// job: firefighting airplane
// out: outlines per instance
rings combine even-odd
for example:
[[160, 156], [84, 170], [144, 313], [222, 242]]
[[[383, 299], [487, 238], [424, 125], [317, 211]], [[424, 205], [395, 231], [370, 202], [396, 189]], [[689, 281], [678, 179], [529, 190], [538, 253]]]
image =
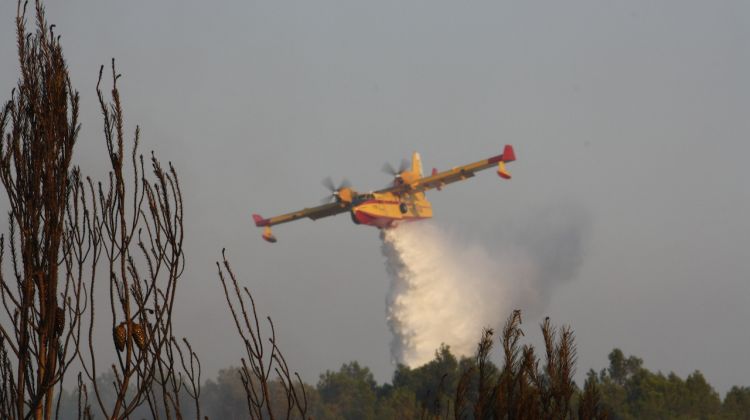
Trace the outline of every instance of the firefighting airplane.
[[432, 218], [432, 205], [425, 197], [425, 191], [435, 188], [440, 191], [444, 185], [460, 181], [474, 176], [476, 172], [489, 168], [497, 163], [497, 173], [502, 178], [510, 180], [511, 176], [505, 167], [505, 163], [515, 161], [515, 154], [511, 145], [506, 145], [502, 154], [476, 162], [441, 172], [433, 169], [431, 175], [426, 177], [422, 176], [422, 166], [419, 154], [415, 152], [412, 157], [411, 168], [408, 168], [408, 161], [404, 161], [399, 169], [395, 170], [389, 165], [384, 166], [384, 170], [395, 176], [392, 186], [377, 191], [366, 193], [358, 193], [345, 182], [336, 189], [329, 177], [324, 183], [332, 192], [329, 203], [265, 219], [256, 213], [252, 215], [257, 227], [263, 227], [262, 238], [272, 243], [277, 241], [271, 230], [271, 226], [294, 221], [306, 217], [314, 220], [346, 212], [350, 213], [354, 223], [374, 226], [380, 229], [394, 227], [400, 222]]

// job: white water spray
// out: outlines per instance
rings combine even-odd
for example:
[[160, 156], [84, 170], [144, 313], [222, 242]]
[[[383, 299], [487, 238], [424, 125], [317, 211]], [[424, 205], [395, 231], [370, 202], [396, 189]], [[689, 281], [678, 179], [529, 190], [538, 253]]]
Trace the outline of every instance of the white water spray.
[[483, 327], [498, 327], [513, 309], [519, 308], [534, 315], [545, 308], [553, 282], [564, 281], [573, 277], [581, 259], [581, 224], [567, 221], [563, 228], [547, 225], [543, 227], [543, 233], [538, 234], [536, 229], [527, 229], [517, 242], [523, 245], [490, 254], [480, 243], [466, 243], [429, 222], [409, 223], [382, 232], [382, 251], [386, 258], [386, 267], [391, 280], [387, 303], [387, 321], [394, 336], [391, 346], [393, 360], [414, 368], [430, 361], [441, 344], [449, 345], [453, 354], [459, 356], [472, 356]]

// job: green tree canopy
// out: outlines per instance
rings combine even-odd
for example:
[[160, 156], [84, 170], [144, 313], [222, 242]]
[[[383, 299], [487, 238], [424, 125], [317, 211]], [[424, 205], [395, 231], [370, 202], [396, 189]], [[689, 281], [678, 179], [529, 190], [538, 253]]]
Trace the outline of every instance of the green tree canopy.
[[327, 371], [321, 375], [317, 387], [318, 392], [322, 401], [335, 417], [349, 420], [362, 419], [375, 419], [376, 387], [377, 385], [369, 368], [360, 366], [358, 362], [354, 361], [343, 365], [338, 372]]

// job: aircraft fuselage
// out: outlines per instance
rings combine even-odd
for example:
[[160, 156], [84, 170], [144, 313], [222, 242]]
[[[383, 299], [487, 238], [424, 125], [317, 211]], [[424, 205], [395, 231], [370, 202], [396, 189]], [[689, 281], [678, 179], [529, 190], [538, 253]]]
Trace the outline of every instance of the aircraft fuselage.
[[363, 195], [357, 202], [354, 202], [351, 212], [353, 221], [358, 224], [368, 225], [380, 228], [389, 228], [403, 221], [411, 221], [432, 218], [432, 208], [431, 204], [425, 197], [423, 192], [419, 192], [412, 194], [404, 194], [400, 196], [389, 193], [376, 193]]

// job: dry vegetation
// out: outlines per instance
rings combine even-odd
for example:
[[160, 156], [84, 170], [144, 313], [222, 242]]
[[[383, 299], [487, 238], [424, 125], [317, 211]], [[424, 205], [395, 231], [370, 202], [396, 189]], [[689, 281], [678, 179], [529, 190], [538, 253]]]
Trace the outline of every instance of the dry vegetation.
[[[288, 366], [277, 344], [274, 326], [270, 317], [267, 318], [271, 333], [266, 345], [261, 329], [253, 296], [246, 287], [241, 289], [228, 261], [223, 251], [223, 259], [221, 263], [217, 262], [218, 273], [232, 317], [239, 335], [242, 340], [246, 354], [241, 360], [240, 375], [247, 402], [249, 417], [253, 419], [261, 419], [290, 418], [294, 413], [301, 418], [307, 418], [307, 398], [304, 384], [297, 373], [291, 374]], [[274, 387], [279, 394], [279, 384], [282, 390], [283, 398], [282, 404], [274, 403], [280, 396], [272, 396]], [[274, 375], [277, 381], [274, 385]]]
[[[48, 419], [59, 416], [63, 382], [71, 364], [79, 362], [77, 401], [79, 418], [128, 418], [137, 410], [154, 418], [181, 418], [186, 398], [196, 418], [200, 418], [200, 362], [187, 339], [176, 339], [172, 326], [176, 291], [185, 266], [183, 250], [183, 203], [177, 172], [170, 163], [166, 169], [152, 153], [148, 166], [139, 151], [140, 132], [137, 126], [131, 139], [127, 138], [115, 64], [112, 60], [109, 96], [102, 91], [104, 67], [100, 70], [97, 92], [103, 120], [104, 136], [110, 168], [108, 178], [98, 182], [81, 175], [81, 170], [71, 164], [79, 129], [79, 95], [71, 83], [60, 42], [47, 22], [41, 1], [32, 5], [18, 1], [16, 23], [20, 80], [0, 115], [0, 177], [10, 204], [8, 234], [0, 237], [0, 294], [7, 319], [0, 324], [0, 417], [7, 419]], [[305, 387], [296, 386], [272, 333], [268, 345], [262, 338], [252, 296], [246, 288], [243, 294], [226, 259], [218, 270], [239, 335], [245, 344], [247, 358], [242, 359], [241, 375], [251, 418], [276, 418], [271, 407], [272, 375], [279, 377], [287, 403], [286, 413], [306, 417]], [[112, 335], [113, 348], [95, 349], [94, 336]], [[97, 330], [97, 317], [108, 316], [110, 332]], [[107, 286], [109, 301], [99, 300], [96, 289]], [[27, 31], [29, 17], [35, 20], [36, 31]]]
[[[165, 170], [153, 155], [150, 161], [151, 176], [146, 176], [143, 156], [138, 154], [139, 131], [136, 127], [132, 141], [125, 142], [123, 115], [113, 60], [111, 98], [110, 102], [96, 85], [104, 120], [104, 133], [111, 169], [105, 182], [94, 182], [70, 164], [79, 130], [79, 96], [72, 86], [59, 41], [45, 18], [44, 9], [38, 1], [33, 5], [36, 32], [27, 32], [28, 4], [19, 2], [16, 22], [20, 79], [0, 117], [0, 177], [10, 205], [8, 235], [2, 237], [1, 257], [10, 252], [10, 269], [2, 270], [2, 301], [8, 320], [0, 326], [3, 383], [0, 413], [4, 419], [55, 418], [64, 378], [74, 360], [80, 362], [81, 417], [90, 417], [94, 411], [108, 418], [124, 418], [145, 403], [157, 418], [159, 413], [180, 413], [178, 394], [186, 377], [195, 385], [200, 379], [192, 369], [182, 376], [180, 368], [192, 366], [197, 358], [187, 342], [177, 342], [171, 329], [175, 292], [185, 264], [182, 249], [183, 213], [180, 186], [173, 166]], [[108, 285], [109, 301], [104, 314], [109, 313], [115, 351], [96, 351], [93, 336], [106, 334], [94, 328], [101, 302], [95, 300], [95, 288], [103, 281]], [[111, 366], [116, 397], [111, 405], [103, 403], [101, 385], [95, 379], [100, 366]]]

